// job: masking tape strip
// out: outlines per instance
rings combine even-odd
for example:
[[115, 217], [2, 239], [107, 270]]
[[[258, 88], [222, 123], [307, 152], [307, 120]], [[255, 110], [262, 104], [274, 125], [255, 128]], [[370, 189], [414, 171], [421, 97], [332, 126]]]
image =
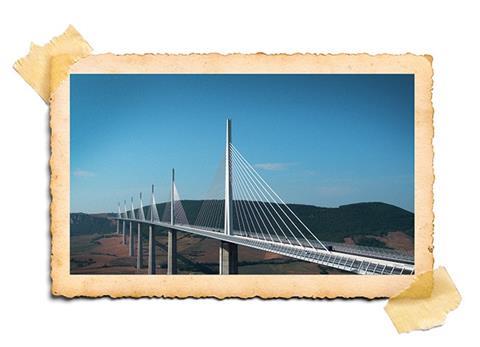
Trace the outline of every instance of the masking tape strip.
[[70, 66], [80, 59], [91, 54], [92, 49], [74, 27], [70, 25], [62, 35], [54, 38], [44, 46], [39, 46], [32, 43], [28, 55], [16, 61], [14, 68], [22, 77], [42, 98], [48, 104], [50, 96], [56, 89], [62, 80], [67, 77]]
[[[443, 324], [448, 313], [457, 308], [461, 301], [461, 297], [447, 271], [444, 267], [440, 267], [433, 272], [427, 272], [417, 276], [409, 287], [397, 295], [390, 298], [385, 308], [386, 311], [399, 333], [408, 332], [414, 330], [426, 330]], [[432, 294], [428, 296], [424, 294], [429, 292]]]

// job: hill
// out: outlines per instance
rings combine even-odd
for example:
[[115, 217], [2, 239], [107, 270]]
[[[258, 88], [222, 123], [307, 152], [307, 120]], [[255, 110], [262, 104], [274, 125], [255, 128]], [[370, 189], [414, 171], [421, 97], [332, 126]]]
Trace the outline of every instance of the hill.
[[391, 232], [400, 231], [413, 238], [414, 228], [414, 214], [398, 207], [384, 203], [376, 202], [369, 203], [360, 203], [345, 205], [335, 208], [325, 208], [308, 205], [288, 205], [307, 226], [315, 233], [318, 238], [329, 241], [342, 242], [347, 237], [354, 237], [357, 235], [366, 235], [383, 236]]
[[[310, 205], [290, 204], [289, 206], [299, 217], [321, 240], [395, 249], [413, 254], [414, 243], [413, 234], [414, 214], [397, 207], [382, 203], [358, 203], [332, 208], [324, 208]], [[71, 213], [71, 259], [70, 263], [71, 273], [84, 274], [123, 274], [146, 273], [146, 268], [136, 269], [135, 257], [128, 256], [128, 249], [121, 241], [122, 235], [116, 235], [115, 213], [88, 214], [82, 213]], [[341, 273], [341, 271], [319, 265], [298, 260], [267, 252], [239, 246], [239, 272], [245, 274], [309, 274], [322, 273], [326, 274]], [[178, 241], [180, 273], [190, 274], [197, 273], [218, 273], [218, 241], [191, 234], [179, 233]], [[159, 229], [156, 235], [158, 272], [166, 273], [167, 235]], [[189, 220], [194, 221], [203, 201], [190, 200], [182, 202]], [[159, 215], [164, 215], [165, 203], [157, 204]], [[142, 242], [147, 242], [147, 229], [143, 227]], [[148, 256], [146, 245], [143, 256], [145, 261]], [[216, 201], [218, 205], [224, 202]]]
[[[384, 203], [376, 202], [347, 204], [336, 208], [326, 208], [309, 205], [289, 204], [289, 206], [310, 229], [322, 240], [337, 242], [343, 242], [347, 237], [359, 240], [358, 236], [384, 236], [392, 232], [401, 232], [412, 238], [414, 230], [414, 214], [398, 207]], [[71, 235], [77, 235], [98, 233], [103, 234], [111, 233], [116, 231], [116, 225], [112, 218], [116, 215], [112, 213], [96, 214], [71, 213]], [[188, 218], [191, 222], [198, 213], [203, 201], [199, 200], [186, 200], [182, 202]], [[165, 208], [165, 203], [157, 204], [157, 208], [161, 217]], [[383, 246], [375, 241], [370, 241], [372, 246]]]
[[70, 232], [72, 236], [76, 235], [97, 234], [106, 234], [116, 232], [116, 222], [112, 219], [115, 215], [110, 213], [102, 214], [70, 213]]

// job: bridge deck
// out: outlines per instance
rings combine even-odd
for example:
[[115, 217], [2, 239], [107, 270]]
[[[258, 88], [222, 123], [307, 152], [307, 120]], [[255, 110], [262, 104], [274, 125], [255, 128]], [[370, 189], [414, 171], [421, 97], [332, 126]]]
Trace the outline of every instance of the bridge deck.
[[236, 235], [227, 235], [218, 230], [195, 227], [188, 225], [174, 224], [158, 221], [151, 221], [123, 218], [114, 218], [121, 221], [140, 223], [167, 228], [229, 242], [243, 246], [266, 251], [334, 268], [353, 273], [371, 275], [387, 274], [396, 275], [409, 275], [414, 273], [413, 259], [410, 258], [400, 253], [391, 252], [375, 251], [370, 247], [353, 247], [342, 244], [325, 242], [324, 244], [334, 247], [332, 251], [304, 246], [286, 244]]

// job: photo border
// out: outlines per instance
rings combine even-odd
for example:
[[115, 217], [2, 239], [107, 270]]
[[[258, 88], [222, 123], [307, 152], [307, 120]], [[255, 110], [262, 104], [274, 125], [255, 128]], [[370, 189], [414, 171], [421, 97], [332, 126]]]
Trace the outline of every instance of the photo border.
[[[180, 275], [70, 275], [70, 80], [69, 75], [51, 97], [50, 123], [51, 131], [51, 156], [50, 160], [51, 176], [50, 188], [52, 197], [51, 208], [51, 262], [52, 294], [57, 296], [74, 297], [80, 296], [97, 297], [104, 296], [117, 297], [158, 297], [181, 298], [191, 297], [240, 298], [290, 298], [295, 297], [312, 298], [359, 297], [371, 298], [389, 297], [409, 286], [415, 276], [409, 275]], [[433, 270], [433, 148], [432, 57], [409, 54], [395, 55], [339, 54], [335, 55], [297, 54], [292, 55], [280, 54], [270, 55], [260, 53], [256, 54], [205, 54], [171, 55], [166, 54], [126, 55], [105, 54], [88, 56], [72, 66], [69, 73], [128, 74], [225, 74], [229, 73], [274, 74], [415, 74], [415, 177], [414, 181], [415, 213], [415, 270], [417, 274]]]

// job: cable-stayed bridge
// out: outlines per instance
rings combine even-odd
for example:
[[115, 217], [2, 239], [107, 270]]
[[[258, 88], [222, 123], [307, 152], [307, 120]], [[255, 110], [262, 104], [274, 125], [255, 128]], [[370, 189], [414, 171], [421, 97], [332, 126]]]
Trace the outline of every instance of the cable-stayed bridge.
[[[164, 209], [159, 213], [153, 184], [150, 205], [144, 207], [141, 192], [138, 209], [134, 207], [133, 196], [129, 210], [125, 200], [123, 211], [118, 203], [117, 233], [120, 233], [120, 223], [122, 223], [123, 243], [127, 244], [126, 223], [129, 223], [129, 255], [134, 256], [137, 252], [137, 269], [143, 266], [143, 244], [141, 234], [141, 225], [147, 225], [149, 230], [148, 257], [148, 274], [156, 273], [155, 236], [155, 227], [168, 229], [168, 251], [167, 274], [177, 274], [177, 231], [203, 236], [220, 241], [219, 252], [219, 274], [238, 274], [238, 245], [265, 251], [353, 273], [372, 275], [406, 275], [414, 273], [414, 259], [404, 252], [372, 247], [366, 247], [322, 241], [318, 238], [319, 233], [314, 233], [281, 198], [260, 175], [232, 143], [231, 138], [231, 121], [227, 120], [224, 168], [221, 173], [224, 178], [222, 196], [215, 199], [204, 200], [194, 216], [186, 213], [175, 182], [175, 173], [173, 169], [169, 201], [162, 204]], [[133, 224], [137, 224], [136, 247], [132, 228]]]

